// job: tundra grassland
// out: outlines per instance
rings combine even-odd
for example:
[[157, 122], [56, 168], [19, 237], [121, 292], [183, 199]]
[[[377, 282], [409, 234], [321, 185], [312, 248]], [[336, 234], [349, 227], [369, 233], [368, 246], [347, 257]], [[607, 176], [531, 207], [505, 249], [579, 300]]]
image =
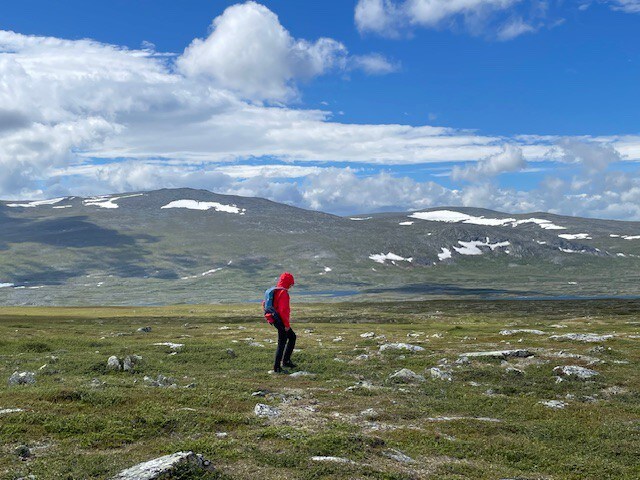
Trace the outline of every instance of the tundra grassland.
[[[217, 471], [204, 474], [185, 470], [174, 478], [265, 479], [506, 479], [640, 479], [640, 302], [631, 300], [585, 301], [453, 301], [369, 303], [294, 304], [294, 320], [298, 339], [295, 370], [312, 374], [296, 376], [268, 374], [273, 360], [275, 329], [262, 321], [258, 305], [89, 308], [0, 308], [0, 479], [15, 479], [33, 474], [37, 479], [108, 478], [134, 464], [177, 451], [194, 451], [211, 460]], [[463, 353], [507, 349], [524, 349], [533, 355], [526, 358], [466, 357]], [[586, 380], [557, 376], [553, 368], [568, 365], [584, 367], [599, 373]], [[130, 371], [108, 370], [107, 359], [115, 355], [121, 360], [131, 354], [142, 357]], [[11, 374], [34, 371], [36, 384], [8, 385]], [[550, 337], [569, 333], [611, 335], [592, 342]], [[258, 402], [278, 409], [280, 416], [258, 417], [253, 411]], [[424, 348], [418, 352], [379, 348], [396, 341]], [[388, 377], [404, 368], [424, 377], [401, 380]], [[175, 349], [154, 343], [184, 344]], [[499, 332], [525, 329], [537, 332]], [[137, 329], [149, 326], [147, 334]]]

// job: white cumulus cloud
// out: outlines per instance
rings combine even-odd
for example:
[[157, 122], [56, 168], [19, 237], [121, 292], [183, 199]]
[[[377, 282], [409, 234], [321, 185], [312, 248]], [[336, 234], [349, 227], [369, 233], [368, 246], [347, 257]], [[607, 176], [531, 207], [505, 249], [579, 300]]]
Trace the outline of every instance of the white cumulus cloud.
[[287, 101], [298, 96], [297, 82], [307, 80], [334, 70], [362, 68], [365, 72], [379, 74], [392, 72], [396, 69], [391, 62], [379, 54], [350, 57], [347, 49], [341, 42], [328, 38], [321, 38], [315, 41], [296, 39], [281, 25], [277, 16], [265, 6], [254, 2], [230, 6], [212, 22], [210, 35], [204, 39], [195, 39], [177, 61], [177, 68], [188, 77], [210, 78], [216, 86], [234, 91], [246, 98], [258, 100]]

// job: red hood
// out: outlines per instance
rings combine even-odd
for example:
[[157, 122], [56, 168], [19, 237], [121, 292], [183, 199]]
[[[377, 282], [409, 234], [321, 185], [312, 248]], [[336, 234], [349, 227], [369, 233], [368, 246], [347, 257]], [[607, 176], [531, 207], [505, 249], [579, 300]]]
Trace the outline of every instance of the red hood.
[[278, 287], [286, 288], [287, 289], [294, 285], [294, 278], [292, 274], [288, 272], [286, 272], [281, 275], [279, 280], [277, 284]]

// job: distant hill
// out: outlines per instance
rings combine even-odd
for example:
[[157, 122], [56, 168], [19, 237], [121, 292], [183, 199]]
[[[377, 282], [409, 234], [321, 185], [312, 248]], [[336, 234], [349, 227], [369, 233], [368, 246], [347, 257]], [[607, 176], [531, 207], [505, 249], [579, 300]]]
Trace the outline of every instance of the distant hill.
[[469, 297], [624, 296], [638, 294], [638, 267], [640, 263], [640, 223], [592, 219], [537, 213], [516, 215], [475, 208], [443, 207], [420, 211], [342, 217], [301, 209], [259, 198], [221, 195], [202, 190], [167, 189], [87, 198], [69, 197], [42, 201], [0, 202], [0, 304], [116, 304], [146, 305], [153, 304], [256, 301], [283, 269], [295, 273], [297, 299], [341, 298], [366, 299]]

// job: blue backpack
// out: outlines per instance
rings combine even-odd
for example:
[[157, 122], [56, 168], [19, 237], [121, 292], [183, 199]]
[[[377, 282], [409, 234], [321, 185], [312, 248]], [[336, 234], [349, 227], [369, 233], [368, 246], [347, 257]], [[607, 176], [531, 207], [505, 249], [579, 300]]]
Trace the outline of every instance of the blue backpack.
[[282, 287], [271, 287], [265, 291], [264, 298], [262, 305], [265, 318], [269, 324], [273, 324], [279, 317], [278, 313], [274, 307], [274, 298], [276, 290], [287, 290]]

